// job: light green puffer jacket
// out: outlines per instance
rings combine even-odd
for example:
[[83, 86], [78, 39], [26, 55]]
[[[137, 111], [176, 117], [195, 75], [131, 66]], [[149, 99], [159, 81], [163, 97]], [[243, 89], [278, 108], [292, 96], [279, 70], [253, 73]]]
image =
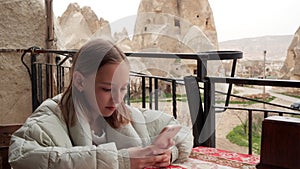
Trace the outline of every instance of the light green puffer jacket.
[[[39, 107], [26, 121], [23, 126], [12, 135], [11, 144], [9, 148], [9, 162], [14, 169], [92, 169], [130, 169], [130, 163], [129, 154], [126, 148], [134, 146], [144, 146], [149, 145], [162, 129], [165, 126], [169, 124], [178, 124], [178, 122], [170, 115], [158, 111], [150, 110], [141, 110], [128, 106], [134, 121], [130, 124], [117, 130], [110, 127], [106, 128], [106, 142], [98, 145], [93, 145], [92, 139], [92, 133], [89, 125], [76, 125], [71, 127], [65, 123], [60, 110], [57, 104], [58, 97], [44, 101]], [[172, 162], [181, 162], [187, 159], [192, 149], [193, 139], [190, 128], [184, 127], [175, 137], [176, 146], [172, 147]]]

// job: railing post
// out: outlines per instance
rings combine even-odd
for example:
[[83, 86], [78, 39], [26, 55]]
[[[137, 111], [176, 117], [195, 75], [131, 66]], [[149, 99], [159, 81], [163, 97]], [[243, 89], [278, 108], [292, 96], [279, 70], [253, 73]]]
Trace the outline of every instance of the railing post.
[[37, 97], [40, 103], [41, 102], [43, 101], [43, 78], [42, 65], [38, 63], [37, 66], [37, 80], [38, 90]]
[[248, 110], [248, 154], [252, 155], [252, 110]]
[[142, 108], [146, 108], [146, 88], [145, 77], [142, 77]]
[[64, 91], [65, 83], [64, 79], [65, 80], [64, 74], [65, 76], [65, 68], [61, 66], [60, 67], [61, 71], [60, 78], [61, 82], [60, 91], [58, 94]]
[[158, 88], [158, 78], [155, 78], [154, 84], [155, 88], [155, 110], [158, 110], [158, 91], [159, 93]]
[[[225, 104], [225, 106], [228, 106], [229, 104], [231, 93], [233, 84], [231, 83], [229, 83], [227, 94]], [[237, 59], [234, 59], [232, 64], [232, 68], [230, 77], [234, 77], [236, 68]]]
[[173, 107], [173, 115], [176, 120], [177, 116], [177, 112], [176, 114], [177, 109], [176, 106], [177, 108], [176, 95], [176, 80], [172, 80], [172, 93]]
[[264, 118], [267, 118], [268, 116], [268, 112], [266, 111], [264, 111]]
[[204, 138], [201, 139], [205, 139], [207, 140], [203, 140], [203, 145], [209, 147], [214, 147], [216, 146], [215, 141], [215, 108], [212, 106], [215, 105], [215, 84], [209, 80], [208, 80], [204, 82], [204, 117], [203, 117], [205, 120], [203, 128], [201, 132]]
[[153, 95], [152, 90], [152, 77], [149, 77], [149, 108], [152, 109], [152, 98], [153, 100], [152, 93]]
[[33, 111], [37, 108], [39, 104], [38, 105], [37, 90], [38, 90], [37, 87], [37, 79], [36, 75], [37, 77], [36, 64], [36, 54], [32, 53], [31, 56], [31, 78], [32, 94], [32, 111]]
[[126, 97], [127, 101], [127, 104], [130, 105], [130, 85], [127, 85], [127, 93]]
[[49, 81], [51, 74], [50, 76], [50, 72], [49, 69], [50, 65], [45, 65], [45, 69], [46, 73], [45, 74], [46, 78], [45, 76], [46, 80], [45, 78], [46, 88], [46, 98], [47, 98], [51, 97], [49, 95], [51, 86], [49, 85], [50, 81]]
[[53, 97], [54, 95], [54, 77], [53, 70], [54, 72], [53, 67], [53, 65], [50, 65], [50, 68], [49, 77], [50, 75], [49, 79], [49, 83], [46, 84], [49, 85], [50, 89], [50, 97]]

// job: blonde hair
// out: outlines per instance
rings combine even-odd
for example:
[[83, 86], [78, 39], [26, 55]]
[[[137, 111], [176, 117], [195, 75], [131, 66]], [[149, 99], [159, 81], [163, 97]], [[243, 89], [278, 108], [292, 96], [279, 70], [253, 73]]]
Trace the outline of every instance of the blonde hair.
[[[74, 55], [73, 62], [71, 69], [71, 73], [73, 76], [74, 71], [80, 72], [83, 76], [87, 76], [98, 72], [99, 68], [108, 63], [120, 63], [124, 61], [129, 64], [127, 59], [124, 53], [116, 46], [112, 43], [106, 40], [101, 39], [97, 39], [91, 41], [86, 44]], [[65, 121], [72, 126], [75, 125], [76, 119], [76, 111], [74, 105], [74, 100], [79, 103], [82, 109], [83, 110], [88, 111], [88, 105], [82, 93], [75, 87], [73, 87], [73, 77], [72, 77], [69, 85], [64, 93], [63, 92], [62, 98], [59, 104], [61, 110]], [[130, 115], [128, 110], [126, 107], [123, 101], [118, 108], [110, 117], [103, 118], [109, 123], [111, 127], [115, 128], [119, 128], [121, 126], [130, 122]]]

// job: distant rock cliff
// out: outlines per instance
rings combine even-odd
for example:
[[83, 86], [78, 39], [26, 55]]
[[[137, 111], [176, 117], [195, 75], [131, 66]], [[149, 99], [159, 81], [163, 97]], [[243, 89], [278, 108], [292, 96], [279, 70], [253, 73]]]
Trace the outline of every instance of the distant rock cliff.
[[284, 65], [281, 70], [284, 79], [287, 79], [300, 80], [300, 41], [300, 26], [296, 32], [287, 52], [287, 57], [286, 57]]
[[219, 49], [222, 50], [236, 50], [243, 51], [243, 60], [261, 60], [261, 62], [264, 58], [264, 51], [267, 51], [266, 56], [266, 60], [269, 61], [284, 61], [286, 57], [286, 52], [293, 38], [293, 35], [276, 35], [272, 36], [265, 36], [249, 38], [239, 39], [220, 42], [219, 43]]

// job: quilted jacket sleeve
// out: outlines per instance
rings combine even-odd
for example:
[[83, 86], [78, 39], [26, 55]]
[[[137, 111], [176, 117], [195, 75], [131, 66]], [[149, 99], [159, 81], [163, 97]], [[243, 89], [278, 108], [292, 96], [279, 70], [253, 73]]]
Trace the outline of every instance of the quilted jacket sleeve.
[[[110, 143], [104, 144], [97, 146], [92, 145], [90, 146], [84, 146], [66, 147], [56, 146], [47, 133], [45, 133], [38, 125], [34, 125], [29, 128], [24, 126], [13, 135], [11, 140], [11, 144], [9, 150], [9, 159], [11, 166], [15, 169], [37, 168], [44, 169], [64, 169], [68, 168], [77, 169], [87, 168], [92, 169], [100, 169], [111, 168], [115, 169], [119, 168], [118, 158], [122, 159], [120, 162], [124, 161], [124, 157], [119, 157], [120, 152], [116, 148], [115, 143]], [[126, 151], [122, 153], [125, 157]]]
[[[34, 168], [41, 169], [64, 169], [68, 168], [77, 169], [88, 168], [92, 169], [109, 168], [118, 168], [118, 153], [116, 149], [112, 143], [105, 144], [97, 147], [93, 146], [81, 146], [68, 148], [58, 147], [42, 147], [34, 141], [26, 141], [13, 135], [13, 140], [12, 144], [10, 148], [10, 162], [11, 166], [15, 169], [30, 169]], [[18, 145], [22, 145], [21, 147]]]
[[117, 169], [125, 168], [128, 164], [128, 150], [117, 150], [115, 143], [110, 143], [102, 144], [98, 146], [92, 145], [92, 143], [81, 146], [73, 146], [71, 139], [70, 140], [66, 125], [59, 117], [54, 115], [47, 107], [35, 113], [27, 119], [23, 126], [12, 135], [11, 142], [9, 149], [9, 161], [11, 166], [15, 169], [60, 169], [84, 169], [82, 168], [91, 169]]

